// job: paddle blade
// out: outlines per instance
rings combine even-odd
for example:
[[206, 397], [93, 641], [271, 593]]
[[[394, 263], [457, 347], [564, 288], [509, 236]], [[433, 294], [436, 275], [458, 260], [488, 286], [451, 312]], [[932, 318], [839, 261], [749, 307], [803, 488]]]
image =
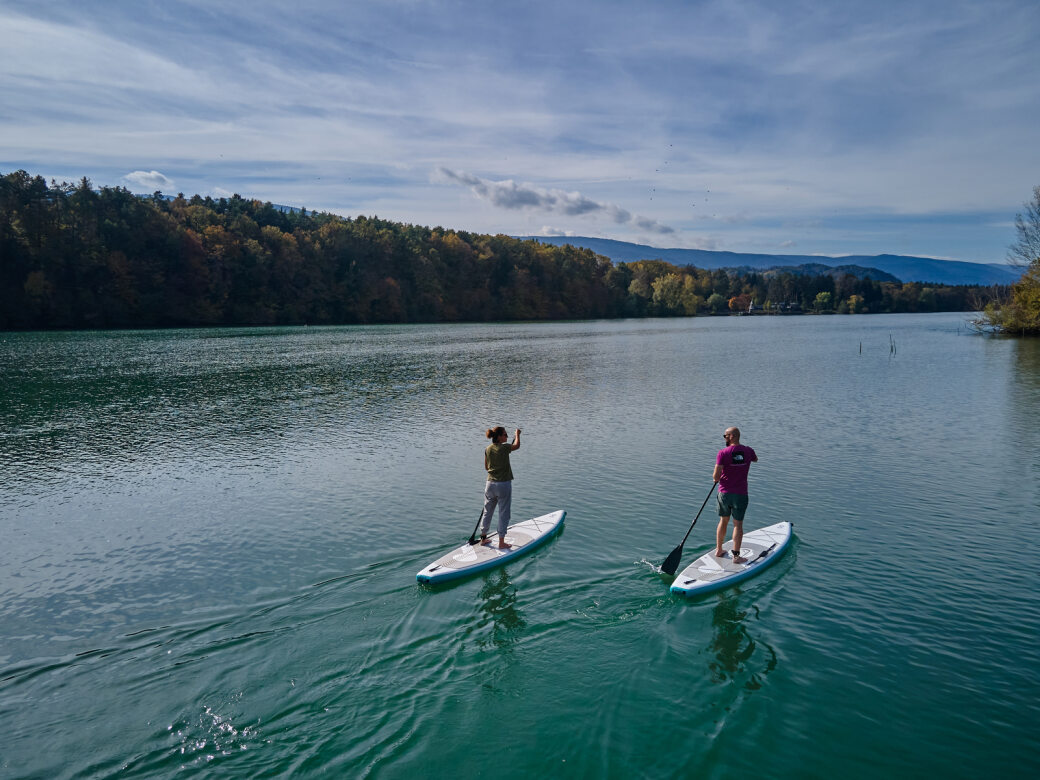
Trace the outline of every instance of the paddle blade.
[[675, 575], [681, 560], [683, 545], [681, 544], [673, 550], [661, 566], [661, 570], [668, 575]]

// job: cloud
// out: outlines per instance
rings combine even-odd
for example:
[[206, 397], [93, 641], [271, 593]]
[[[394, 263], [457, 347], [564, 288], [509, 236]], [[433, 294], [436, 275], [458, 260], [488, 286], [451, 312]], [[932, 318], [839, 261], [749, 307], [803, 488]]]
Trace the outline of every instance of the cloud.
[[153, 192], [157, 190], [170, 190], [174, 188], [175, 182], [156, 170], [148, 171], [137, 170], [126, 175], [121, 179], [132, 188], [141, 191]]
[[597, 202], [577, 192], [572, 192], [556, 189], [544, 189], [525, 184], [518, 184], [512, 180], [492, 181], [464, 172], [440, 167], [435, 172], [434, 179], [467, 186], [476, 194], [499, 208], [511, 210], [533, 209], [568, 216], [604, 215], [616, 224], [622, 225], [629, 224], [647, 232], [664, 235], [675, 233], [674, 229], [655, 220], [635, 215], [614, 204]]

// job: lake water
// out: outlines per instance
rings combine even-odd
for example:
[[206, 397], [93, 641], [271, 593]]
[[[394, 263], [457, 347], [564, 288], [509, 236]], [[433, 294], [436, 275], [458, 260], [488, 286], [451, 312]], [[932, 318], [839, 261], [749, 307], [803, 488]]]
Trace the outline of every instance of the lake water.
[[[872, 777], [1035, 777], [1040, 771], [1040, 341], [987, 338], [968, 331], [963, 314], [601, 321], [571, 323], [0, 334], [0, 776], [7, 778], [170, 777], [591, 778]], [[746, 530], [787, 519], [795, 522], [794, 546], [773, 568], [742, 585], [695, 601], [673, 597], [657, 567], [678, 544], [709, 489], [715, 455], [730, 424], [757, 450]], [[415, 572], [470, 535], [481, 508], [485, 427], [523, 427], [522, 447], [514, 456], [514, 522], [561, 507], [568, 515], [560, 537], [507, 567], [437, 590], [417, 585]], [[686, 543], [683, 566], [711, 545], [716, 519], [710, 502]]]

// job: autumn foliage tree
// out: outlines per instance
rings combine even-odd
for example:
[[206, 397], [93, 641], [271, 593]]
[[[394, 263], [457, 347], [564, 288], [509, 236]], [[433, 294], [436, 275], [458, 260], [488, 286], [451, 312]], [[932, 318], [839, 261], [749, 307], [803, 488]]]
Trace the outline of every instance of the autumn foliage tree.
[[990, 328], [1002, 333], [1024, 335], [1040, 335], [1040, 185], [1033, 188], [1033, 199], [1025, 204], [1025, 215], [1017, 214], [1015, 220], [1017, 239], [1008, 252], [1008, 260], [1013, 264], [1025, 269], [1022, 277], [1012, 285], [1007, 295], [986, 305], [981, 316], [976, 322], [979, 327]]

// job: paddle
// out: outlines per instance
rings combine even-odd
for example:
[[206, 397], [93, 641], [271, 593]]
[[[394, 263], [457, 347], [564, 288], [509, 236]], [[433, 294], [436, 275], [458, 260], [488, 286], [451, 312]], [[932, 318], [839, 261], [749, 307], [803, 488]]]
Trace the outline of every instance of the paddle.
[[482, 511], [472, 534], [467, 543], [472, 546], [478, 543], [477, 534], [477, 530], [479, 527], [484, 514], [482, 509]]
[[692, 530], [718, 483], [714, 482], [694, 520], [679, 546], [674, 549], [661, 566], [661, 570], [669, 575], [674, 575], [676, 572], [681, 559], [683, 547], [687, 538]]

